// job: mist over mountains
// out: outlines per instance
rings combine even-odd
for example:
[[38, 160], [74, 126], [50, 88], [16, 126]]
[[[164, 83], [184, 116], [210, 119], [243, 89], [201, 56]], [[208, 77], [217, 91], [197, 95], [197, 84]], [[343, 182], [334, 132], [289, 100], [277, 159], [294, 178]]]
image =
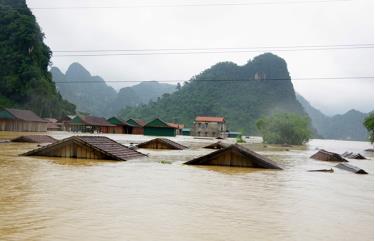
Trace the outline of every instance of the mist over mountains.
[[176, 85], [158, 83], [155, 81], [144, 82], [130, 87], [123, 88], [118, 92], [113, 88], [105, 83], [105, 82], [100, 76], [94, 76], [79, 63], [74, 63], [70, 65], [65, 74], [60, 71], [57, 67], [51, 67], [51, 74], [58, 90], [63, 97], [76, 105], [78, 111], [87, 112], [93, 115], [109, 117], [115, 115], [123, 108], [130, 106], [136, 106], [141, 104], [145, 104], [152, 100], [156, 99], [160, 96], [166, 93], [170, 93], [176, 90]]

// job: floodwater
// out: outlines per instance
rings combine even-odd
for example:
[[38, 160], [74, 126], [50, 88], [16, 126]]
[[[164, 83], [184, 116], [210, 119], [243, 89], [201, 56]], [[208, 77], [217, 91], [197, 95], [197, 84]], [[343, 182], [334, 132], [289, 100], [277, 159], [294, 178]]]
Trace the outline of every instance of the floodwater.
[[[283, 171], [242, 168], [184, 166], [182, 162], [210, 152], [198, 147], [215, 140], [196, 140], [190, 137], [176, 137], [179, 142], [193, 147], [189, 150], [171, 151], [140, 150], [151, 157], [123, 162], [93, 161], [57, 158], [23, 157], [17, 155], [36, 147], [36, 144], [5, 143], [0, 145], [0, 240], [28, 240], [32, 241], [49, 240], [79, 241], [83, 240], [98, 241], [123, 240], [203, 241], [288, 240], [320, 241], [373, 240], [374, 190], [374, 167], [372, 154], [363, 151], [372, 146], [364, 142], [313, 140], [304, 148], [282, 148], [253, 143], [245, 145], [273, 159], [283, 167]], [[353, 164], [367, 170], [370, 175], [359, 175], [334, 168], [334, 173], [306, 172], [311, 169], [332, 168], [334, 164], [312, 160], [307, 158], [319, 148], [341, 153], [345, 151], [359, 152], [368, 156], [371, 160], [349, 160]], [[142, 137], [123, 135], [108, 135], [124, 144], [142, 141]], [[68, 134], [49, 133], [60, 139]], [[0, 138], [10, 138], [8, 134], [0, 134]]]

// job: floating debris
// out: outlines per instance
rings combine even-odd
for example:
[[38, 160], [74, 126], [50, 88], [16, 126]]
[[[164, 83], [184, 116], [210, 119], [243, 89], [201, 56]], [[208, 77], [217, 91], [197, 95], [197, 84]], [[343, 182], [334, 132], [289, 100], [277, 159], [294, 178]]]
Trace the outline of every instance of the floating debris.
[[165, 138], [158, 138], [151, 140], [140, 144], [139, 143], [138, 148], [155, 149], [161, 149], [180, 150], [187, 149], [187, 147], [175, 142]]
[[185, 163], [185, 164], [190, 165], [208, 165], [221, 166], [244, 167], [260, 168], [275, 169], [283, 169], [274, 162], [268, 158], [243, 147], [237, 144], [234, 144], [224, 148], [216, 151], [209, 154], [192, 160]]
[[134, 158], [144, 157], [145, 155], [141, 153], [126, 147], [115, 141], [109, 138], [102, 136], [73, 136], [68, 138], [67, 138], [49, 145], [36, 149], [23, 154], [21, 155], [28, 156], [38, 156], [61, 157], [75, 158], [90, 159], [113, 160], [124, 161]]
[[324, 169], [312, 170], [308, 170], [308, 172], [326, 172], [333, 173], [334, 171], [332, 168], [330, 169]]
[[337, 162], [348, 162], [347, 160], [342, 157], [338, 154], [337, 153], [329, 152], [325, 150], [321, 149], [316, 153], [310, 157], [310, 158], [322, 161]]
[[367, 172], [362, 169], [359, 168], [350, 164], [346, 163], [341, 163], [335, 166], [335, 167], [348, 171], [358, 174], [368, 174]]
[[58, 141], [54, 138], [50, 136], [46, 135], [27, 135], [25, 136], [20, 136], [16, 138], [11, 140], [11, 142], [17, 142], [34, 143], [54, 143]]

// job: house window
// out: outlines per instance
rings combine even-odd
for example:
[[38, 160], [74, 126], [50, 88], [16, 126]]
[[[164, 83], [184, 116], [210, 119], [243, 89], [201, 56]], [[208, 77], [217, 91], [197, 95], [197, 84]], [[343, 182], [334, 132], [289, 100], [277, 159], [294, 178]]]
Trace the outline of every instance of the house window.
[[200, 131], [198, 131], [198, 136], [200, 136]]
[[205, 132], [205, 136], [208, 136], [208, 132]]
[[212, 135], [215, 136], [216, 136], [216, 132], [213, 132]]
[[208, 123], [205, 123], [205, 127], [207, 130], [208, 126]]

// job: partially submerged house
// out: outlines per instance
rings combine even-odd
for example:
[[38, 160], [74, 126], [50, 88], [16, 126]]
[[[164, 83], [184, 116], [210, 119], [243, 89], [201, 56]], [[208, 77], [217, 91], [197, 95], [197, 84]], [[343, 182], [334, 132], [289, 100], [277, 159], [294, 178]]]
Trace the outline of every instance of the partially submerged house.
[[50, 136], [46, 135], [23, 135], [25, 136], [20, 136], [11, 140], [11, 142], [16, 142], [33, 143], [53, 143], [57, 141], [56, 139]]
[[180, 150], [187, 149], [187, 147], [175, 142], [165, 138], [156, 138], [149, 141], [140, 144], [136, 147], [150, 149], [163, 149], [176, 150]]
[[317, 160], [323, 161], [336, 162], [349, 162], [344, 158], [339, 155], [339, 154], [331, 152], [329, 152], [325, 150], [322, 149], [310, 157], [311, 158]]
[[358, 174], [369, 174], [366, 171], [362, 169], [355, 166], [351, 165], [347, 163], [339, 163], [339, 164], [334, 167], [336, 167], [340, 169], [341, 169], [351, 172]]
[[173, 137], [176, 136], [178, 128], [179, 127], [178, 124], [174, 124], [168, 123], [164, 121], [159, 118], [157, 118], [153, 120], [144, 125], [144, 135], [151, 136], [169, 136]]
[[9, 108], [5, 108], [0, 110], [0, 131], [7, 131], [30, 132], [43, 132], [47, 131], [47, 124], [48, 122], [37, 115], [33, 112], [29, 110], [25, 110]]
[[182, 135], [186, 136], [190, 136], [191, 134], [191, 128], [183, 128], [182, 131]]
[[205, 137], [218, 137], [225, 138], [226, 136], [227, 129], [224, 117], [217, 117], [201, 116], [197, 116], [194, 123], [192, 128], [191, 129], [191, 134], [192, 136]]
[[205, 165], [220, 166], [243, 167], [259, 168], [274, 169], [283, 169], [274, 162], [268, 158], [252, 151], [244, 147], [237, 144], [234, 144], [224, 148], [216, 151], [209, 154], [192, 160], [185, 163], [185, 164], [190, 165]]
[[215, 143], [202, 147], [208, 149], [221, 149], [225, 148], [229, 146], [229, 144], [224, 143], [220, 141]]
[[132, 127], [131, 130], [131, 134], [139, 135], [143, 135], [144, 134], [144, 130], [145, 122], [142, 120], [130, 118], [126, 122], [128, 125]]
[[141, 153], [124, 146], [117, 142], [109, 138], [102, 136], [73, 136], [57, 142], [23, 154], [21, 155], [28, 156], [38, 156], [59, 157], [72, 158], [91, 159], [110, 160], [125, 161], [130, 159], [144, 157], [145, 155]]
[[356, 159], [366, 159], [366, 157], [365, 157], [359, 153], [347, 152], [346, 152], [341, 155], [341, 156], [345, 158]]
[[59, 123], [61, 123], [61, 130], [64, 131], [71, 131], [71, 121], [78, 115], [65, 115], [59, 119], [58, 122]]
[[118, 133], [121, 131], [121, 127], [114, 125], [110, 123], [104, 118], [100, 117], [90, 116], [77, 115], [74, 119], [70, 121], [70, 127], [71, 131], [76, 132], [100, 133]]
[[62, 124], [60, 123], [58, 123], [57, 119], [51, 118], [43, 118], [48, 122], [47, 125], [47, 131], [58, 131], [62, 130]]

